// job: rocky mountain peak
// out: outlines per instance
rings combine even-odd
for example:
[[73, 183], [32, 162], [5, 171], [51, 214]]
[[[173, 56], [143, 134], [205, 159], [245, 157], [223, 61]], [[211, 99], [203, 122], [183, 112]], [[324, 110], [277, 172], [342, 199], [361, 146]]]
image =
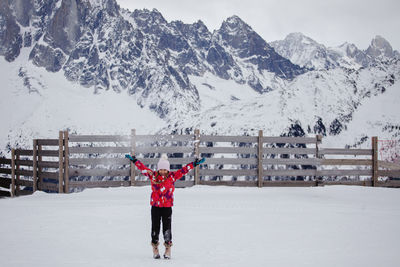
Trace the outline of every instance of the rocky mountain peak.
[[198, 20], [198, 21], [192, 24], [194, 28], [198, 30], [200, 32], [205, 32], [210, 33], [207, 27], [202, 20]]
[[380, 59], [389, 59], [394, 57], [397, 55], [389, 43], [382, 36], [377, 36], [373, 39], [369, 48], [365, 51], [359, 49], [353, 44], [347, 42], [337, 47], [326, 47], [301, 33], [297, 33], [288, 34], [284, 40], [275, 41], [270, 43], [273, 48], [282, 56], [289, 59], [292, 62], [300, 66], [315, 69], [333, 69], [339, 67], [343, 67], [351, 69], [358, 69], [361, 67], [367, 67], [372, 64], [376, 64]]
[[142, 10], [137, 9], [133, 11], [133, 15], [132, 15], [135, 19], [136, 23], [140, 26], [145, 26], [146, 24], [151, 25], [157, 25], [166, 24], [167, 22], [160, 12], [156, 9], [155, 8], [151, 10], [151, 11], [147, 9], [140, 9]]
[[173, 21], [169, 24], [171, 25], [175, 28], [176, 28], [182, 31], [189, 31], [193, 33], [205, 34], [209, 35], [211, 34], [208, 29], [206, 25], [200, 20], [192, 24], [186, 24], [181, 21], [177, 20], [175, 21]]
[[307, 68], [320, 69], [327, 69], [334, 68], [335, 64], [331, 58], [327, 49], [324, 45], [320, 44], [311, 38], [304, 35], [304, 34], [298, 32], [287, 34], [284, 40], [271, 42], [271, 46], [282, 56], [289, 59], [293, 63]]
[[346, 42], [344, 43], [338, 47], [347, 53], [345, 54], [351, 57], [354, 57], [359, 50], [356, 45], [351, 43]]
[[235, 15], [230, 17], [223, 22], [219, 30], [217, 30], [214, 34], [220, 42], [221, 45], [231, 47], [238, 52], [239, 57], [243, 58], [246, 57], [250, 57], [255, 55], [262, 56], [267, 56], [270, 50], [272, 50], [269, 44], [248, 25]]
[[[356, 45], [351, 43], [346, 42], [336, 48], [336, 51], [340, 51], [340, 56], [338, 59], [339, 66], [343, 66], [348, 68], [352, 68], [367, 67], [371, 62], [371, 57], [367, 55], [364, 51], [360, 50]], [[360, 66], [357, 66], [353, 64], [356, 63], [356, 64]], [[354, 65], [354, 66], [355, 67], [351, 67], [350, 65]], [[348, 61], [353, 61], [353, 63], [352, 62]]]
[[294, 42], [309, 46], [310, 45], [321, 47], [319, 46], [324, 46], [320, 44], [316, 42], [316, 41], [300, 32], [289, 33], [285, 38], [284, 41], [289, 42]]
[[250, 77], [246, 77], [246, 79], [250, 79], [249, 84], [257, 91], [262, 92], [269, 91], [268, 86], [262, 85], [256, 73], [260, 73], [262, 69], [275, 74], [279, 77], [285, 79], [291, 79], [300, 74], [304, 73], [304, 70], [300, 67], [292, 63], [287, 59], [276, 53], [272, 47], [258, 34], [247, 24], [241, 20], [238, 16], [232, 16], [223, 22], [219, 30], [215, 31], [213, 34], [213, 42], [229, 50], [232, 55], [240, 59], [241, 63], [246, 66], [247, 69], [251, 69], [253, 73]]
[[371, 43], [367, 50], [366, 51], [367, 54], [374, 58], [384, 58], [382, 57], [390, 58], [394, 57], [395, 53], [394, 55], [393, 49], [389, 42], [381, 36], [377, 35], [374, 39], [372, 39]]
[[221, 37], [225, 42], [235, 48], [243, 47], [243, 45], [247, 45], [247, 41], [256, 42], [256, 44], [264, 46], [269, 46], [250, 26], [243, 21], [236, 15], [228, 18], [223, 22], [220, 28], [216, 31], [216, 35]]
[[253, 31], [251, 27], [242, 20], [242, 19], [235, 15], [234, 15], [224, 20], [220, 28], [220, 31], [224, 31], [231, 34], [243, 34], [247, 32], [251, 32]]
[[90, 5], [92, 8], [95, 7], [99, 8], [106, 11], [109, 15], [114, 16], [118, 16], [120, 13], [120, 8], [116, 1], [114, 0], [86, 0]]

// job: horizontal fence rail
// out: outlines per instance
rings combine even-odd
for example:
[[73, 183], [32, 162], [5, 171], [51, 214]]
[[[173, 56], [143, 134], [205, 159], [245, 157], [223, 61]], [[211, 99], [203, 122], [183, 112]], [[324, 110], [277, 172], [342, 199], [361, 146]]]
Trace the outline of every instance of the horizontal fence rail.
[[138, 142], [143, 142], [152, 143], [155, 141], [174, 142], [179, 142], [192, 141], [194, 140], [194, 136], [190, 135], [135, 135], [135, 140]]
[[372, 155], [373, 151], [368, 149], [321, 149], [319, 152], [319, 154], [324, 155]]
[[87, 143], [96, 142], [129, 142], [130, 140], [130, 136], [110, 135], [73, 135], [69, 136], [69, 142], [89, 142]]
[[[39, 190], [50, 192], [67, 193], [85, 188], [150, 185], [148, 178], [137, 171], [132, 162], [125, 158], [125, 154], [133, 154], [148, 167], [155, 169], [161, 154], [168, 154], [172, 172], [200, 157], [205, 157], [206, 161], [176, 183], [177, 187], [193, 186], [198, 184], [207, 185], [256, 186], [297, 186], [350, 185], [400, 187], [400, 181], [392, 178], [400, 178], [400, 165], [390, 162], [378, 161], [377, 152], [377, 138], [373, 136], [371, 149], [321, 148], [322, 136], [308, 137], [276, 137], [264, 136], [261, 130], [258, 136], [231, 136], [201, 135], [199, 130], [195, 130], [193, 135], [137, 135], [134, 129], [130, 135], [70, 135], [67, 131], [59, 132], [59, 139], [33, 139], [33, 149], [12, 149], [12, 159], [0, 158], [0, 197], [29, 194]], [[392, 177], [380, 181], [378, 177]]]

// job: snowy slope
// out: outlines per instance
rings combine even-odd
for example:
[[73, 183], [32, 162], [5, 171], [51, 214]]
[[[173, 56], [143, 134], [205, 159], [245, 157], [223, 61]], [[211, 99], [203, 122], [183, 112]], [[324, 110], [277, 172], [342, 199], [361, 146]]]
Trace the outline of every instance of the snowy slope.
[[51, 73], [42, 68], [35, 67], [26, 59], [27, 55], [25, 49], [16, 61], [9, 63], [4, 62], [4, 58], [0, 56], [0, 79], [7, 84], [0, 91], [0, 112], [3, 116], [2, 122], [3, 126], [0, 130], [0, 146], [3, 150], [9, 141], [12, 147], [25, 146], [31, 146], [33, 138], [57, 138], [58, 131], [69, 129], [70, 133], [89, 134], [129, 134], [131, 129], [136, 128], [138, 133], [153, 133], [166, 124], [155, 114], [138, 106], [133, 96], [129, 96], [126, 92], [119, 93], [108, 91], [101, 94], [93, 94], [92, 88], [86, 88], [66, 80], [62, 73]]
[[[365, 138], [367, 132], [371, 136], [378, 136], [383, 140], [392, 139], [399, 140], [400, 118], [399, 106], [400, 100], [400, 82], [396, 82], [393, 86], [389, 87], [383, 94], [366, 99], [355, 114], [354, 113], [353, 119], [349, 124], [346, 131], [341, 135], [341, 139], [345, 141], [348, 144], [358, 146], [361, 139]], [[334, 142], [332, 137], [325, 140], [328, 142]], [[366, 142], [363, 146], [370, 147], [370, 142]]]
[[172, 257], [170, 261], [152, 259], [150, 240], [150, 207], [149, 203], [150, 187], [140, 187], [105, 189], [93, 189], [74, 194], [46, 194], [40, 191], [33, 195], [11, 199], [0, 199], [0, 254], [2, 265], [7, 267], [50, 266], [69, 267], [92, 266], [141, 267], [158, 265], [179, 267], [198, 266], [262, 267], [266, 266], [283, 267], [335, 267], [340, 266], [363, 267], [396, 267], [400, 265], [398, 253], [400, 231], [398, 225], [400, 218], [400, 195], [398, 189], [342, 186], [332, 186], [308, 188], [246, 188], [198, 186], [175, 191], [172, 225], [173, 238]]
[[[375, 104], [374, 99], [389, 92], [399, 91], [391, 83], [399, 84], [392, 78], [400, 75], [398, 64], [386, 66], [380, 65], [376, 67], [356, 71], [339, 68], [328, 70], [311, 71], [298, 77], [290, 82], [283, 82], [275, 85], [275, 90], [264, 94], [253, 95], [247, 85], [235, 85], [209, 74], [202, 77], [190, 77], [193, 84], [198, 88], [201, 101], [200, 111], [171, 119], [168, 123], [169, 127], [192, 128], [199, 128], [204, 133], [212, 134], [241, 135], [245, 133], [256, 136], [261, 128], [265, 135], [280, 135], [289, 131], [291, 126], [301, 130], [297, 133], [309, 135], [318, 134], [330, 136], [328, 145], [343, 147], [347, 144], [351, 145], [360, 135], [367, 136], [377, 135], [387, 138], [396, 138], [396, 131], [389, 132], [385, 127], [392, 124], [400, 124], [400, 118], [396, 116], [388, 117], [383, 114], [398, 113], [399, 108], [395, 105], [389, 105], [378, 114], [382, 114], [379, 123], [384, 126], [372, 128], [361, 127], [357, 133], [353, 131], [347, 131], [349, 123], [366, 117], [370, 109], [383, 104]], [[391, 96], [392, 101], [400, 101], [399, 95], [395, 94]]]
[[[129, 134], [131, 128], [135, 128], [142, 134], [159, 132], [168, 133], [172, 131], [199, 128], [204, 133], [235, 135], [249, 134], [257, 136], [259, 128], [263, 130], [265, 135], [280, 135], [289, 131], [291, 126], [308, 135], [319, 134], [334, 135], [325, 139], [324, 144], [342, 147], [346, 145], [358, 144], [362, 137], [375, 135], [389, 139], [397, 137], [397, 129], [392, 130], [390, 126], [400, 124], [399, 118], [384, 114], [399, 114], [397, 105], [385, 105], [385, 100], [377, 100], [385, 107], [374, 123], [351, 130], [351, 123], [358, 125], [365, 118], [378, 96], [397, 91], [397, 87], [391, 85], [400, 74], [398, 64], [384, 65], [353, 71], [340, 68], [308, 72], [289, 82], [279, 79], [274, 81], [273, 85], [275, 90], [262, 94], [256, 92], [247, 84], [239, 84], [232, 80], [222, 79], [210, 73], [206, 73], [202, 76], [189, 76], [190, 81], [197, 89], [200, 101], [194, 104], [200, 108], [192, 112], [183, 112], [166, 120], [161, 119], [149, 109], [138, 107], [135, 95], [130, 95], [125, 91], [118, 93], [111, 90], [92, 95], [92, 90], [66, 80], [61, 73], [49, 73], [42, 68], [38, 68], [26, 60], [28, 50], [24, 51], [16, 61], [9, 63], [0, 58], [1, 76], [6, 85], [2, 91], [0, 110], [3, 114], [10, 114], [11, 119], [4, 120], [4, 126], [0, 132], [2, 153], [8, 153], [7, 145], [14, 147], [30, 147], [33, 138], [57, 138], [59, 130], [69, 129], [71, 133], [88, 134]], [[399, 95], [395, 94], [389, 97], [395, 104], [399, 99]], [[17, 112], [9, 112], [14, 107], [19, 107]]]
[[201, 110], [205, 111], [205, 110], [234, 101], [241, 100], [248, 100], [255, 99], [261, 96], [261, 94], [256, 92], [250, 88], [247, 84], [239, 84], [232, 80], [225, 80], [215, 76], [210, 73], [205, 73], [202, 77], [196, 76], [189, 76], [192, 83], [195, 84], [199, 94], [200, 104]]

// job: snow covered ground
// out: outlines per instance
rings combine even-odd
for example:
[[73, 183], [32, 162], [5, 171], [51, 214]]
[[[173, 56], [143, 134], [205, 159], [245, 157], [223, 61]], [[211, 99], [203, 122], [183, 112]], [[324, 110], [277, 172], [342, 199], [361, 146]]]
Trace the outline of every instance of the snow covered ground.
[[30, 196], [0, 200], [0, 253], [1, 265], [9, 267], [16, 266], [156, 266], [250, 266], [314, 266], [318, 267], [341, 266], [361, 267], [376, 266], [400, 266], [399, 250], [400, 246], [400, 191], [396, 189], [342, 186], [303, 188], [261, 188], [214, 187], [200, 186], [176, 190], [173, 214], [173, 247], [171, 260], [155, 260], [151, 258], [150, 235], [150, 208], [149, 204], [150, 186], [128, 188], [92, 189], [72, 194], [49, 194], [38, 192]]

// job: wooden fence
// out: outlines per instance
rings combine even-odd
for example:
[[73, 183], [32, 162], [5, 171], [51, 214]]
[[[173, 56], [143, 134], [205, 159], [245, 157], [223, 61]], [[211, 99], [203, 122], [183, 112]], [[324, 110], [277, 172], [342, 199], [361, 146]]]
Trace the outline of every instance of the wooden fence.
[[10, 190], [0, 190], [0, 195], [5, 196], [26, 195], [39, 190], [49, 192], [64, 192], [64, 165], [65, 161], [64, 144], [64, 132], [60, 132], [59, 139], [37, 139], [33, 140], [33, 150], [17, 149], [12, 149], [11, 154], [11, 159], [0, 159], [0, 175], [3, 175], [0, 179], [0, 187]]
[[313, 186], [339, 184], [355, 185], [400, 187], [400, 181], [392, 179], [379, 181], [378, 176], [391, 177], [400, 177], [400, 165], [378, 161], [377, 137], [372, 138], [371, 149], [345, 149], [321, 147], [322, 137], [267, 137], [260, 131], [258, 136], [228, 136], [200, 135], [200, 130], [195, 130], [194, 135], [137, 135], [134, 129], [130, 135], [69, 135], [68, 131], [60, 132], [58, 139], [34, 139], [32, 150], [13, 149], [11, 159], [0, 158], [0, 195], [23, 195], [39, 190], [50, 192], [72, 192], [83, 188], [104, 187], [135, 186], [148, 185], [149, 181], [136, 170], [131, 162], [124, 157], [128, 152], [134, 154], [145, 164], [154, 169], [161, 154], [168, 153], [172, 171], [181, 168], [184, 164], [194, 161], [195, 157], [206, 157], [205, 164], [195, 168], [194, 172], [190, 173], [176, 183], [176, 187], [185, 187], [200, 184], [204, 185], [265, 186]]

